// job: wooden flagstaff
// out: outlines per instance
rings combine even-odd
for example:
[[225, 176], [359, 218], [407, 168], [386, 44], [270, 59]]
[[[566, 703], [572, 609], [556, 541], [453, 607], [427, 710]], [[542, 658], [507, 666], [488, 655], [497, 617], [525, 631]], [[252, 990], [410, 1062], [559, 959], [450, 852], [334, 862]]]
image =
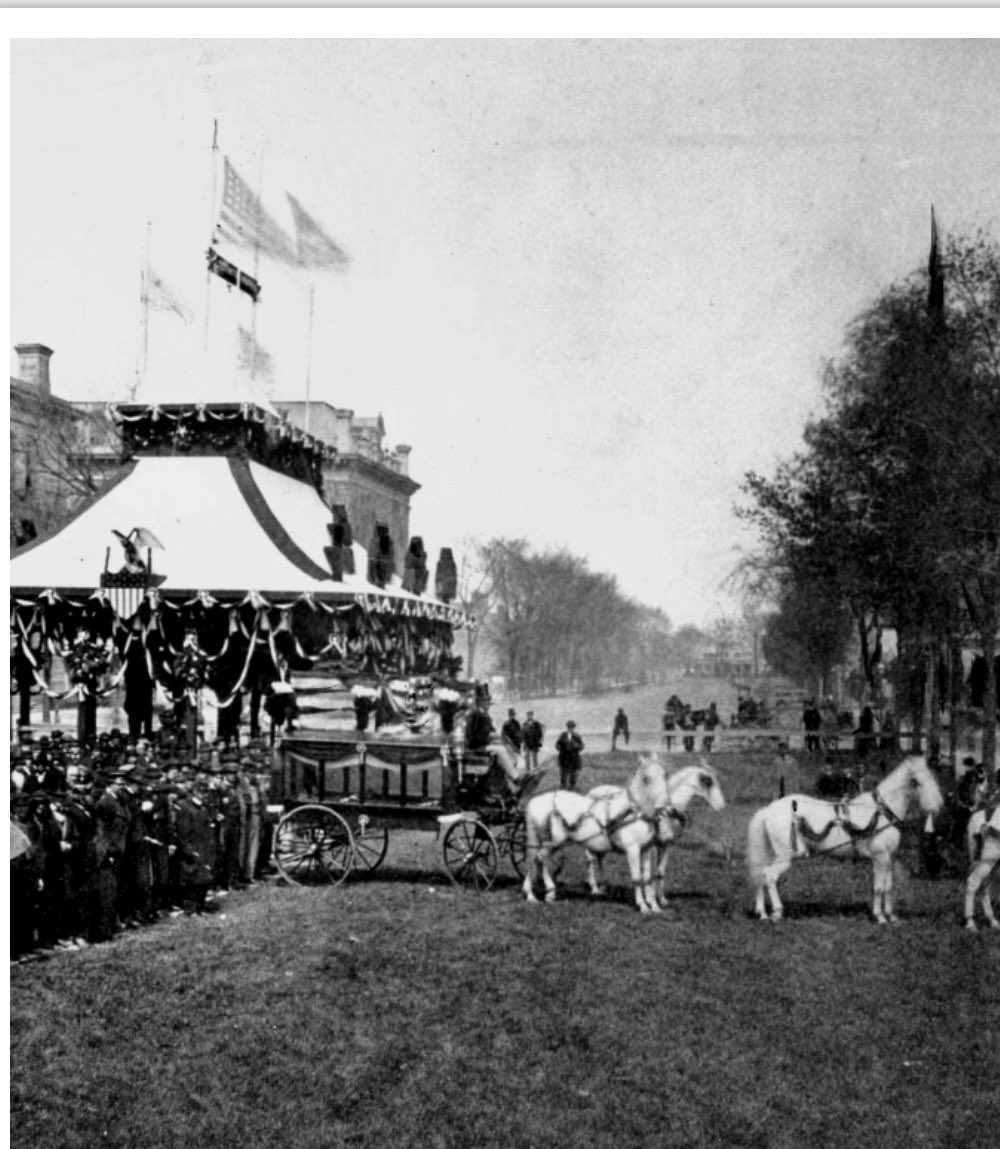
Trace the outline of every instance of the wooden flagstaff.
[[315, 284], [311, 281], [309, 292], [309, 309], [305, 387], [304, 431], [310, 433], [311, 372], [311, 364], [314, 318], [314, 304]]
[[[210, 214], [209, 237], [209, 250], [213, 249], [216, 225], [216, 209], [218, 170], [218, 122], [216, 118], [213, 122], [213, 133], [211, 151], [211, 191], [209, 208]], [[210, 262], [206, 268], [206, 292], [203, 337], [203, 349], [207, 352], [209, 347], [210, 309], [212, 272]]]

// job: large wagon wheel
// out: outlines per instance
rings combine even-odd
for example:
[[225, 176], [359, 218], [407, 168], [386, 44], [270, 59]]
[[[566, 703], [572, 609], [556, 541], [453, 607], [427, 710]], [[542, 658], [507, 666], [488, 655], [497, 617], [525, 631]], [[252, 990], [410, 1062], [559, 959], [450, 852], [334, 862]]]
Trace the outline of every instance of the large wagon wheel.
[[496, 878], [498, 853], [497, 843], [488, 827], [476, 818], [466, 817], [450, 826], [445, 835], [442, 848], [444, 864], [453, 882], [471, 886], [479, 891], [489, 890]]
[[503, 850], [509, 858], [512, 866], [518, 876], [524, 878], [527, 853], [527, 834], [525, 817], [523, 811], [518, 810], [513, 819], [505, 828], [501, 839]]
[[386, 855], [389, 842], [389, 830], [383, 826], [373, 825], [367, 815], [360, 814], [353, 829], [354, 851], [354, 865], [361, 872], [374, 872], [382, 863]]
[[278, 870], [287, 882], [298, 885], [336, 885], [344, 880], [354, 864], [355, 850], [352, 832], [346, 820], [337, 812], [327, 807], [318, 805], [304, 805], [285, 814], [275, 829], [273, 851]]

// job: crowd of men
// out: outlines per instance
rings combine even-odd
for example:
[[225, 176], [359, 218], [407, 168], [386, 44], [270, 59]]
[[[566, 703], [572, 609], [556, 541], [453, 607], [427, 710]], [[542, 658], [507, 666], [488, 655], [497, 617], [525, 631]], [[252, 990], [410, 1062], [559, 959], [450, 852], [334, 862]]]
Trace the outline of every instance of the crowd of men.
[[79, 747], [58, 732], [37, 739], [21, 738], [11, 751], [11, 958], [58, 948], [73, 949], [110, 940], [123, 929], [134, 929], [168, 915], [203, 913], [216, 895], [253, 884], [269, 872], [271, 826], [267, 818], [270, 771], [268, 751], [255, 746], [239, 752], [220, 743], [191, 752], [167, 726], [156, 740], [130, 742], [117, 729], [99, 735], [94, 746]]

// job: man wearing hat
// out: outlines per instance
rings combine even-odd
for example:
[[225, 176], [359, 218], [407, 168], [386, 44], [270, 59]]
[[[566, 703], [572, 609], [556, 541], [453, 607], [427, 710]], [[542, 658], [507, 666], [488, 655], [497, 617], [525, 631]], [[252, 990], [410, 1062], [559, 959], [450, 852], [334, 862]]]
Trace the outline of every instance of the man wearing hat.
[[67, 771], [67, 795], [60, 804], [64, 821], [63, 838], [63, 858], [65, 874], [65, 902], [64, 911], [65, 935], [78, 946], [85, 943], [86, 937], [93, 933], [93, 922], [97, 877], [95, 823], [90, 795], [91, 782], [87, 772], [77, 765], [71, 764]]
[[171, 842], [178, 864], [179, 897], [181, 906], [190, 913], [202, 913], [213, 881], [216, 858], [215, 830], [210, 813], [192, 781], [186, 778], [178, 786], [178, 796], [174, 809]]
[[581, 736], [576, 733], [576, 722], [569, 719], [564, 730], [559, 736], [556, 742], [560, 774], [560, 788], [570, 790], [576, 789], [578, 775], [582, 765], [582, 751], [584, 747], [584, 742]]
[[220, 762], [222, 777], [220, 796], [220, 808], [222, 833], [218, 863], [218, 885], [225, 890], [241, 885], [241, 864], [246, 813], [246, 797], [241, 788], [239, 776], [239, 762], [235, 753], [227, 752], [221, 756]]
[[522, 728], [522, 735], [525, 758], [525, 764], [528, 771], [536, 771], [538, 767], [538, 755], [543, 743], [544, 729], [542, 725], [534, 716], [534, 712], [529, 710]]
[[507, 719], [501, 729], [501, 735], [505, 742], [509, 743], [515, 753], [520, 753], [523, 741], [523, 733], [521, 724], [517, 719], [515, 709], [509, 707]]
[[126, 849], [129, 826], [129, 812], [121, 784], [128, 772], [115, 771], [111, 777], [106, 777], [100, 789], [94, 808], [95, 830], [95, 858], [97, 869], [95, 897], [96, 904], [91, 923], [92, 931], [89, 941], [105, 941], [113, 938], [118, 929], [119, 871]]

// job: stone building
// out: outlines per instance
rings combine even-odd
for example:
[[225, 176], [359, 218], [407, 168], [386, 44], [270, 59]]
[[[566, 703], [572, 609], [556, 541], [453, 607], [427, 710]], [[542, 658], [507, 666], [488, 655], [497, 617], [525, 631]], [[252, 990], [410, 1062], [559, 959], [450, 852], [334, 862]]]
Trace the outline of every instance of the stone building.
[[100, 489], [109, 470], [118, 466], [119, 449], [115, 429], [104, 413], [104, 404], [75, 404], [52, 393], [50, 371], [52, 349], [38, 342], [14, 347], [19, 359], [18, 376], [10, 378], [10, 544], [17, 547], [52, 529], [67, 519], [76, 505]]
[[333, 447], [336, 453], [323, 467], [324, 494], [328, 504], [344, 506], [356, 540], [367, 547], [379, 523], [386, 525], [395, 544], [397, 554], [401, 554], [410, 538], [409, 527], [410, 498], [421, 487], [409, 475], [410, 446], [400, 444], [390, 450], [384, 444], [386, 430], [382, 416], [357, 417], [351, 409], [337, 408], [324, 402], [311, 402], [308, 406], [303, 402], [274, 401], [274, 406], [292, 424]]

